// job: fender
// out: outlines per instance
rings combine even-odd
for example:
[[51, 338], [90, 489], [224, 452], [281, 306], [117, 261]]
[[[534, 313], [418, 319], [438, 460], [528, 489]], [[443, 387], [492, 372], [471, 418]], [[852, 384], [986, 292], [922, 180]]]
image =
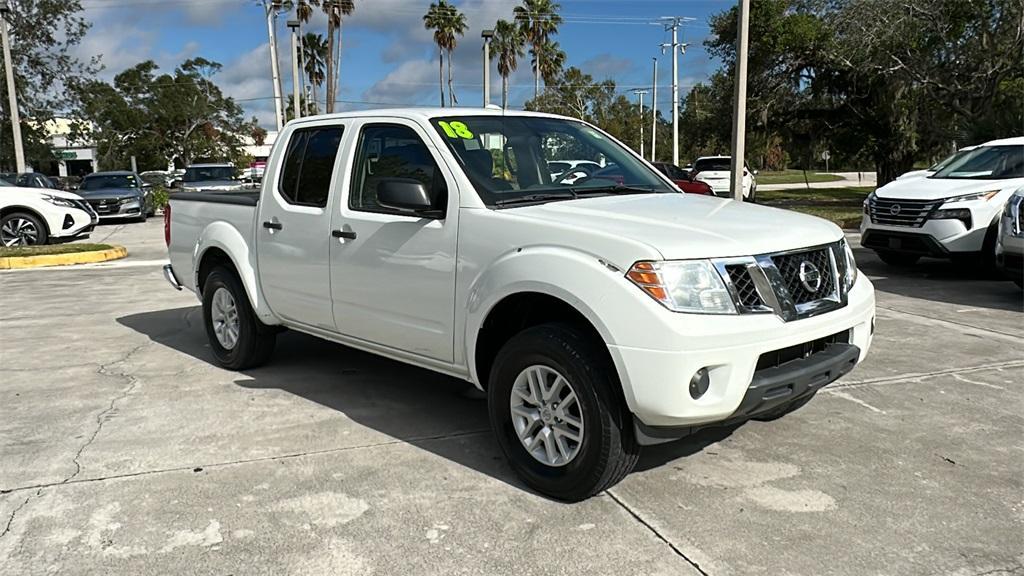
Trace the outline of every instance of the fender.
[[253, 309], [261, 321], [266, 324], [280, 324], [265, 304], [259, 286], [253, 260], [256, 256], [252, 252], [247, 241], [237, 229], [226, 221], [216, 221], [211, 223], [199, 234], [193, 253], [194, 286], [199, 287], [198, 276], [203, 256], [212, 248], [217, 248], [227, 254], [238, 273]]
[[505, 298], [514, 294], [526, 292], [540, 293], [560, 299], [572, 306], [594, 326], [607, 346], [617, 344], [616, 334], [627, 334], [644, 321], [638, 315], [637, 307], [628, 307], [631, 311], [627, 314], [626, 307], [614, 305], [643, 295], [624, 278], [624, 272], [607, 264], [598, 256], [570, 248], [554, 246], [531, 246], [514, 250], [497, 259], [480, 273], [469, 286], [464, 336], [465, 350], [471, 381], [482, 388], [474, 361], [478, 335], [489, 313]]

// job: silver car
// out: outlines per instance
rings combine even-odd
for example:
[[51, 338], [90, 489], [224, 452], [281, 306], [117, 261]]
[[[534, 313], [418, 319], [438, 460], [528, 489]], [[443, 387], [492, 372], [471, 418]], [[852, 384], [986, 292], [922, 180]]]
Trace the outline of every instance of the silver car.
[[1017, 189], [1007, 202], [1000, 218], [998, 235], [996, 245], [996, 261], [999, 268], [1020, 287], [1024, 289], [1024, 212], [1024, 187]]

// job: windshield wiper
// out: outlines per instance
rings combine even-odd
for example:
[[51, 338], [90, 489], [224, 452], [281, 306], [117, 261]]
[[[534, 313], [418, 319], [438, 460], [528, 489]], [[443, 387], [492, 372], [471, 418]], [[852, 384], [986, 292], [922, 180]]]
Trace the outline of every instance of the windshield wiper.
[[494, 204], [499, 207], [520, 204], [538, 203], [550, 201], [561, 200], [574, 199], [578, 198], [578, 194], [573, 189], [566, 189], [565, 191], [538, 193], [496, 200]]
[[593, 194], [642, 194], [657, 193], [651, 188], [644, 188], [636, 186], [631, 186], [620, 184], [612, 186], [601, 186], [589, 187], [585, 186], [579, 187], [572, 187], [568, 190], [580, 195]]

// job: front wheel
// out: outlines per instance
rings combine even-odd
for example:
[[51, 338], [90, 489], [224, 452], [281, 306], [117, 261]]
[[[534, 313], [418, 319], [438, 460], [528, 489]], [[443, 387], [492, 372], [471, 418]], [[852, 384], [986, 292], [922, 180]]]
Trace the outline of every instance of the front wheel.
[[209, 274], [203, 287], [203, 320], [214, 355], [219, 365], [232, 370], [242, 370], [263, 364], [271, 357], [276, 340], [276, 331], [259, 321], [251, 307], [248, 297], [237, 276], [231, 271], [223, 267], [218, 267]]
[[880, 259], [885, 263], [892, 266], [907, 267], [912, 266], [917, 263], [920, 258], [920, 255], [883, 251], [878, 251], [877, 254]]
[[614, 367], [596, 342], [578, 329], [566, 324], [546, 324], [527, 329], [512, 338], [498, 353], [490, 374], [488, 390], [488, 405], [491, 423], [500, 445], [511, 466], [528, 486], [548, 496], [565, 501], [581, 501], [612, 486], [633, 470], [639, 456], [639, 448], [632, 433], [631, 420], [616, 391], [619, 385]]
[[45, 224], [35, 215], [23, 212], [17, 212], [6, 215], [0, 220], [0, 244], [4, 247], [42, 245], [48, 243], [48, 234]]

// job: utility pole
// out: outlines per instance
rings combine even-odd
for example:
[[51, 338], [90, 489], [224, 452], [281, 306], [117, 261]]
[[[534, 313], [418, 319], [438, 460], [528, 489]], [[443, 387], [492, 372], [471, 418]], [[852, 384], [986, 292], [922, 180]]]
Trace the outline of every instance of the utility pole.
[[483, 41], [483, 106], [486, 108], [490, 103], [490, 46], [494, 33], [494, 29], [484, 29], [481, 34]]
[[279, 131], [284, 125], [283, 99], [279, 68], [276, 35], [276, 13], [277, 9], [276, 0], [264, 0], [263, 3], [265, 9], [267, 21], [269, 40], [269, 47], [275, 104], [276, 126]]
[[291, 49], [293, 92], [293, 115], [294, 119], [298, 119], [302, 116], [300, 107], [301, 95], [299, 65], [299, 42], [298, 30], [301, 23], [297, 20], [289, 20], [286, 25], [291, 31]]
[[643, 99], [644, 95], [648, 93], [648, 90], [642, 89], [633, 89], [632, 93], [637, 95], [638, 99], [640, 116], [640, 155], [642, 158], [645, 154], [644, 149], [644, 114]]
[[731, 179], [732, 195], [735, 200], [742, 201], [743, 197], [743, 183], [745, 167], [745, 126], [747, 82], [748, 39], [750, 4], [750, 0], [739, 0], [738, 29], [736, 52], [735, 83], [731, 167]]
[[657, 98], [658, 76], [658, 61], [656, 57], [652, 58], [653, 62], [652, 100], [652, 134], [651, 157], [651, 162], [656, 162], [657, 122]]
[[660, 19], [664, 24], [666, 31], [671, 31], [672, 35], [671, 44], [661, 44], [663, 54], [666, 48], [672, 51], [672, 115], [673, 137], [673, 150], [672, 161], [674, 165], [679, 165], [679, 96], [678, 73], [678, 55], [684, 54], [688, 44], [679, 42], [678, 31], [682, 23], [695, 20], [693, 18], [681, 17], [663, 17]]
[[4, 0], [0, 4], [0, 33], [2, 33], [2, 47], [5, 63], [7, 88], [9, 99], [10, 117], [11, 119], [17, 172], [21, 173], [26, 171], [26, 165], [20, 123], [20, 116], [18, 106], [13, 65], [11, 54], [7, 20], [11, 12], [8, 2]]

